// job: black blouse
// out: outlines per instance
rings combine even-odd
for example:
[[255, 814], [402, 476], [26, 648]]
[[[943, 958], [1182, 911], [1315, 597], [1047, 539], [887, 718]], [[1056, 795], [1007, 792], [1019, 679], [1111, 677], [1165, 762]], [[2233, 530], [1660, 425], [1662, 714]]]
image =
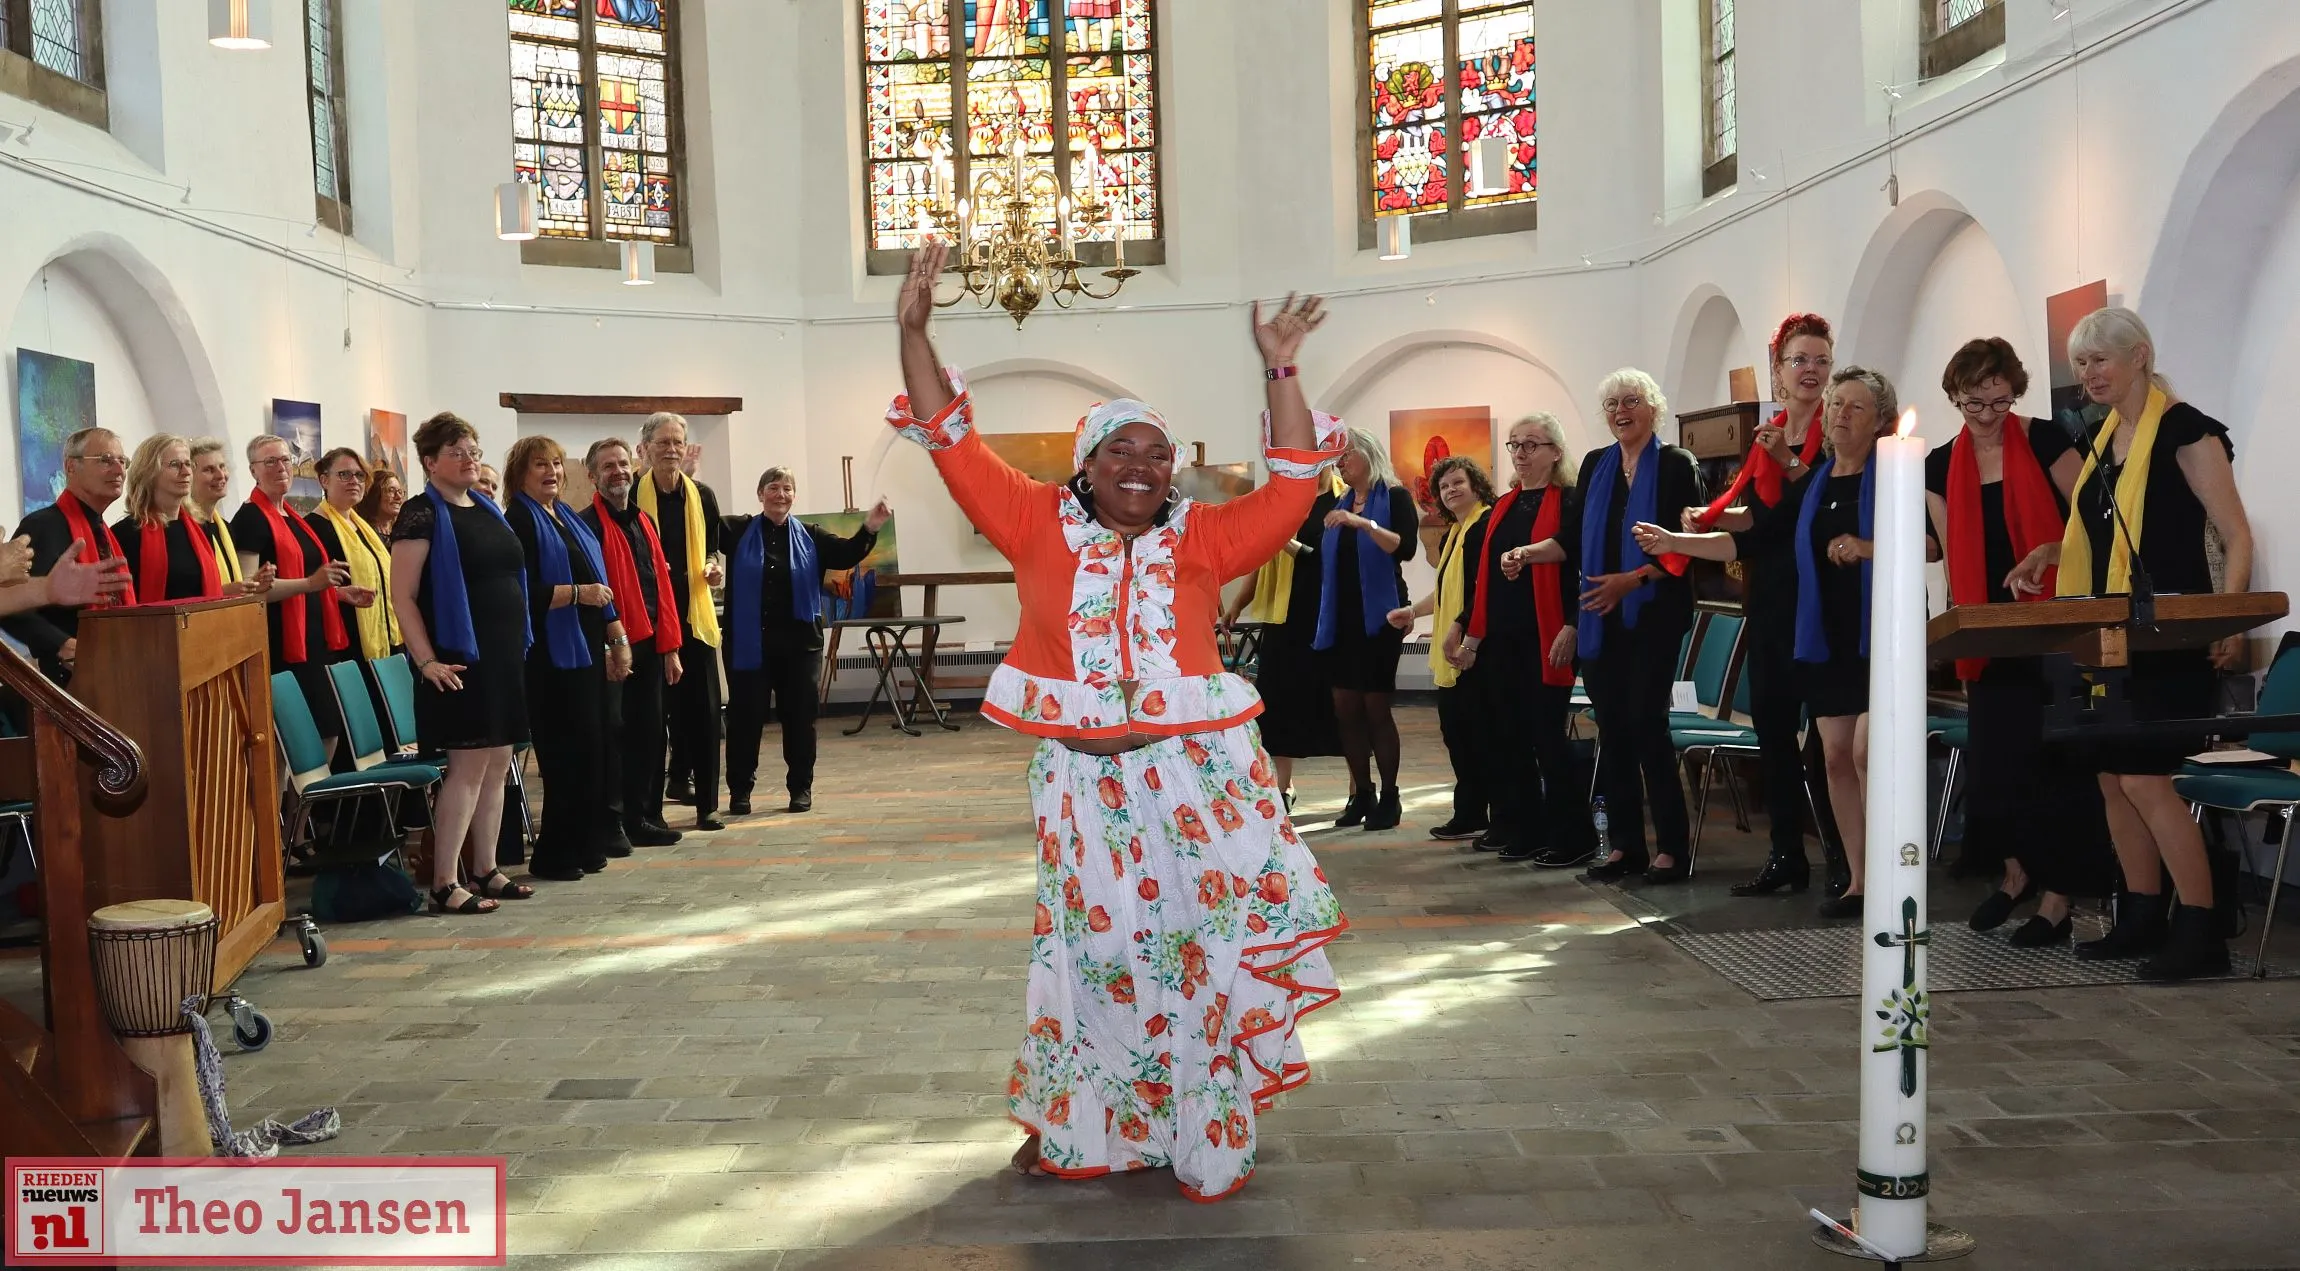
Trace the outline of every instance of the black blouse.
[[[529, 649], [529, 662], [549, 666], [550, 646], [544, 635], [555, 588], [541, 577], [538, 518], [525, 502], [514, 499], [505, 516], [519, 542], [527, 573], [527, 594], [530, 629], [536, 636]], [[560, 518], [545, 518], [559, 538], [569, 564], [572, 583], [577, 586], [603, 584], [606, 580], [595, 572], [572, 527]], [[605, 646], [607, 621], [604, 607], [579, 604], [575, 605], [587, 644], [594, 650], [593, 670], [604, 665], [595, 653]]]
[[1562, 498], [1556, 537], [1567, 555], [1558, 575], [1564, 614], [1569, 622], [1579, 613], [1581, 534], [1581, 499], [1572, 487], [1551, 486], [1520, 494], [1498, 523], [1490, 510], [1464, 534], [1460, 549], [1465, 559], [1463, 603], [1459, 615], [1440, 615], [1441, 623], [1458, 620], [1467, 633], [1481, 588], [1492, 588], [1487, 603], [1487, 636], [1539, 634], [1536, 600], [1530, 584], [1530, 571], [1513, 582], [1501, 574], [1501, 555], [1517, 547], [1532, 545], [1533, 526], [1547, 498]]
[[[269, 564], [279, 571], [280, 581], [290, 581], [292, 577], [307, 577], [330, 557], [307, 519], [289, 506], [280, 509], [289, 531], [297, 538], [304, 559], [300, 573], [281, 568], [270, 521], [251, 499], [232, 518], [230, 529], [237, 549], [256, 557], [260, 565]], [[304, 597], [306, 614], [304, 629], [307, 659], [315, 663], [333, 660], [339, 652], [328, 648], [321, 606], [326, 597], [315, 593]], [[284, 605], [296, 602], [292, 598], [265, 605], [274, 666], [286, 666]], [[342, 607], [347, 635], [355, 631], [348, 604]]]
[[[1668, 530], [1681, 526], [1685, 509], [1705, 506], [1707, 501], [1697, 461], [1688, 450], [1663, 444], [1652, 458], [1658, 463], [1655, 523]], [[1578, 560], [1583, 586], [1594, 576], [1622, 572], [1621, 535], [1631, 495], [1625, 469], [1616, 477], [1608, 504], [1599, 558]], [[1677, 631], [1690, 622], [1694, 600], [1689, 576], [1665, 574], [1651, 586], [1656, 590], [1641, 612], [1640, 623], [1658, 621]], [[1611, 446], [1591, 451], [1581, 461], [1580, 472], [1587, 474], [1595, 472], [1598, 460]], [[1618, 608], [1605, 619], [1609, 631], [1619, 629], [1623, 612]], [[1580, 610], [1578, 596], [1573, 609]]]
[[[698, 480], [690, 478], [676, 492], [665, 494], [658, 486], [656, 512], [658, 529], [680, 615], [689, 613], [687, 545], [685, 530], [685, 491], [692, 490], [701, 499], [705, 554], [717, 554], [723, 552], [723, 524], [715, 491]], [[654, 479], [651, 473], [641, 473], [636, 480], [651, 483]]]
[[[2214, 590], [2205, 543], [2208, 515], [2178, 463], [2178, 450], [2208, 438], [2216, 439], [2232, 459], [2234, 449], [2226, 427], [2185, 402], [2168, 408], [2161, 420], [2151, 458], [2138, 539], [2140, 558], [2158, 594], [2208, 594]], [[2081, 518], [2091, 543], [2096, 578], [2081, 581], [2089, 592], [2105, 587], [2112, 547], [2122, 535], [2110, 516], [2110, 494], [2125, 465], [2101, 466], [2077, 490], [2072, 514]], [[2128, 519], [2135, 510], [2129, 507], [2122, 510]]]
[[[761, 627], [768, 651], [775, 652], [820, 649], [822, 640], [813, 615], [797, 618], [792, 611], [792, 589], [788, 540], [780, 528], [770, 523], [763, 527], [764, 564], [761, 597]], [[811, 524], [800, 522], [800, 528], [811, 536], [819, 571], [835, 571], [856, 568], [868, 557], [876, 542], [876, 533], [861, 527], [853, 537], [841, 538]], [[724, 517], [722, 542], [732, 547], [747, 533], [759, 515]]]
[[[164, 597], [168, 601], [201, 599], [203, 595], [205, 581], [187, 523], [179, 515], [165, 524], [167, 563]], [[142, 592], [142, 527], [133, 517], [124, 517], [113, 525], [113, 533], [119, 541], [138, 595]]]
[[[1412, 560], [1418, 548], [1419, 507], [1405, 486], [1392, 484], [1389, 488], [1386, 527], [1399, 536], [1399, 546], [1388, 554], [1392, 558], [1397, 604], [1403, 606], [1412, 603], [1403, 579], [1402, 563]], [[1339, 535], [1334, 568], [1337, 614], [1357, 614], [1362, 607], [1362, 588], [1359, 581], [1357, 555], [1362, 540], [1371, 542], [1362, 531], [1344, 529]], [[1353, 498], [1353, 511], [1364, 516], [1363, 501]]]
[[[1980, 489], [1985, 563], [1989, 603], [2010, 603], [2016, 599], [2003, 581], [2020, 562], [2014, 552], [2004, 506], [2002, 480], [1984, 482]], [[2048, 471], [2064, 454], [2074, 449], [2073, 441], [2056, 421], [2042, 419], [2025, 420], [2028, 443], [2040, 466]], [[1926, 487], [1929, 493], [1947, 500], [1954, 440], [1930, 450], [1926, 462]], [[2067, 506], [2056, 484], [2053, 488], [2055, 503], [2065, 519]], [[1928, 537], [1940, 540], [1928, 518]]]

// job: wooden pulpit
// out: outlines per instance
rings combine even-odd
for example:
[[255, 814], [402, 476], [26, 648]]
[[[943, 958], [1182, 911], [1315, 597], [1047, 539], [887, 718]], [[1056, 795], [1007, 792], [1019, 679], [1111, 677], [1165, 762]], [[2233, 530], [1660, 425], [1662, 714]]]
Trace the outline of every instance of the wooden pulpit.
[[147, 774], [144, 799], [124, 816], [91, 818], [84, 848], [91, 908], [148, 899], [194, 900], [210, 906], [219, 921], [214, 989], [226, 988], [276, 935], [286, 913], [265, 615], [262, 601], [245, 598], [84, 611], [80, 621], [78, 658], [70, 685], [75, 695], [141, 747]]

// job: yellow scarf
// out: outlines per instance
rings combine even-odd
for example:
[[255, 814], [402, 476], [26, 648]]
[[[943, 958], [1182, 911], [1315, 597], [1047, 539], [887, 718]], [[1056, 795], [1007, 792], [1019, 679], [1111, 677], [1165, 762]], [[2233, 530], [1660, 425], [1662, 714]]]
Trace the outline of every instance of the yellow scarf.
[[1464, 599], [1466, 575], [1463, 541], [1470, 527], [1489, 510], [1489, 505], [1482, 504], [1471, 513], [1455, 521], [1448, 529], [1440, 551], [1437, 587], [1434, 603], [1435, 626], [1428, 656], [1434, 684], [1439, 688], [1455, 686], [1459, 673], [1445, 658], [1443, 648], [1444, 636], [1450, 625], [1449, 616], [1461, 612]]
[[[710, 589], [706, 579], [707, 563], [706, 538], [701, 497], [683, 472], [678, 479], [685, 494], [683, 526], [689, 602], [685, 616], [687, 634], [713, 648], [720, 647], [721, 637]], [[638, 478], [638, 501], [641, 508], [660, 525], [657, 485], [651, 472], [642, 472]]]
[[[1273, 559], [1265, 563], [1256, 573], [1254, 597], [1243, 619], [1248, 622], [1269, 625], [1281, 625], [1287, 620], [1295, 565], [1295, 552], [1283, 547]], [[1325, 481], [1325, 490], [1338, 498], [1344, 487], [1339, 474], [1329, 468]]]
[[[376, 603], [355, 610], [363, 657], [371, 660], [387, 657], [402, 640], [397, 619], [390, 603], [390, 579], [389, 550], [374, 529], [359, 517], [339, 511], [323, 499], [319, 509], [336, 528], [355, 586], [371, 589], [376, 593]], [[350, 550], [355, 539], [365, 544], [369, 551]]]
[[246, 582], [244, 572], [239, 561], [236, 546], [229, 529], [228, 520], [221, 515], [219, 510], [211, 510], [211, 515], [204, 519], [204, 524], [213, 526], [218, 530], [219, 548], [219, 567], [222, 579], [227, 582]]
[[[2143, 414], [2136, 425], [2124, 468], [2116, 484], [2115, 497], [2133, 544], [2143, 543], [2145, 500], [2153, 452], [2161, 420], [2170, 403], [2162, 389], [2152, 388]], [[2063, 539], [2056, 591], [2062, 597], [2090, 595], [2096, 587], [2091, 541], [2082, 513], [2072, 509]], [[2124, 533], [2111, 532], [2112, 549], [2104, 585], [2097, 588], [2102, 594], [2129, 593], [2131, 562]], [[2080, 489], [2095, 475], [2097, 454], [2112, 453], [2113, 437], [2123, 422], [2118, 412], [2112, 411], [2102, 424], [2083, 463], [2075, 488]]]

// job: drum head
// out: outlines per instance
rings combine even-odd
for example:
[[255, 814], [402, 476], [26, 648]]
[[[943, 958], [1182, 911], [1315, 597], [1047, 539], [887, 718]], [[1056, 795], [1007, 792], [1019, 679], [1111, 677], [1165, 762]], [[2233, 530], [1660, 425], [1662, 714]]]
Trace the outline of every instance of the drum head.
[[208, 905], [195, 901], [164, 899], [152, 899], [127, 902], [98, 909], [89, 915], [88, 926], [98, 930], [163, 930], [198, 926], [213, 920], [214, 914]]

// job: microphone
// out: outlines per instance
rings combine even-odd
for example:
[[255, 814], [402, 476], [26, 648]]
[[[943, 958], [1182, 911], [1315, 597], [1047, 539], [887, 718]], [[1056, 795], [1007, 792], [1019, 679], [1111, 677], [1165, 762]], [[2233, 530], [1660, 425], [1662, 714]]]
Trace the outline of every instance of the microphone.
[[[2153, 626], [2155, 622], [2155, 596], [2152, 584], [2117, 498], [2116, 482], [2108, 478], [2109, 455], [2105, 453], [2096, 430], [2088, 426], [2081, 412], [2071, 409], [2060, 412], [2056, 417], [2061, 426], [2091, 459], [2113, 522], [2128, 550], [2129, 568], [2130, 626]], [[2105, 584], [2105, 571], [2099, 580]]]

